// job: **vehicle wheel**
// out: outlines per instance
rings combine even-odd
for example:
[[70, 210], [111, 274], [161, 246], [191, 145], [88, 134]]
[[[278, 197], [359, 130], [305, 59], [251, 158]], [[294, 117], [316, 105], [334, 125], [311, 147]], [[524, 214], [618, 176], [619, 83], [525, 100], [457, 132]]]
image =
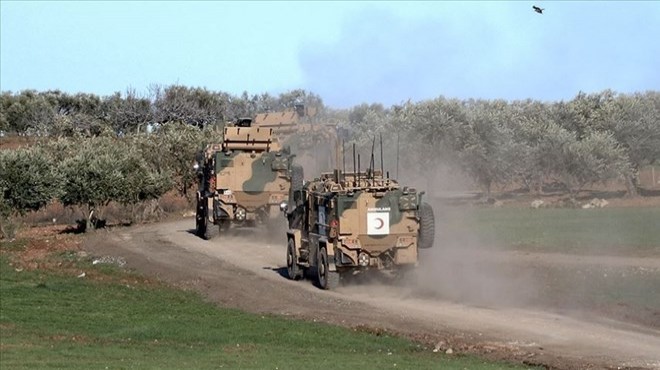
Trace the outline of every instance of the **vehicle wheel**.
[[434, 213], [432, 207], [427, 203], [423, 202], [420, 206], [419, 211], [420, 225], [419, 234], [418, 247], [422, 249], [427, 249], [433, 247], [435, 234], [435, 224]]
[[198, 198], [198, 202], [197, 213], [196, 217], [197, 225], [196, 232], [198, 236], [206, 240], [209, 240], [215, 237], [219, 232], [220, 228], [213, 225], [209, 225], [208, 212], [208, 206], [207, 199], [202, 197], [203, 198]]
[[317, 267], [318, 282], [319, 286], [323, 289], [328, 290], [336, 288], [339, 284], [339, 273], [335, 271], [329, 271], [329, 262], [326, 248], [322, 247], [319, 252]]
[[[206, 228], [203, 238], [207, 240], [210, 240], [214, 238], [219, 234], [220, 228], [219, 226], [213, 225], [208, 225]], [[208, 223], [208, 218], [206, 222]]]
[[196, 235], [204, 239], [206, 234], [208, 223], [208, 204], [206, 198], [201, 198], [198, 193], [197, 203], [196, 218]]
[[288, 277], [292, 280], [299, 280], [303, 275], [303, 271], [298, 265], [297, 256], [294, 239], [290, 238], [287, 245], [287, 267]]

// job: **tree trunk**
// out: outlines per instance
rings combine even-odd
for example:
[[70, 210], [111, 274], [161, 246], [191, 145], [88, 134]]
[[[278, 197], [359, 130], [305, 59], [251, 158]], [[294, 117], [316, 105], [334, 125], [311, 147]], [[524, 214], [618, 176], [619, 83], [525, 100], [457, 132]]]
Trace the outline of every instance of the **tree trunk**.
[[17, 232], [20, 227], [20, 223], [17, 217], [13, 217], [9, 215], [5, 217], [4, 216], [0, 218], [0, 239], [6, 239], [9, 241], [14, 241]]
[[90, 207], [89, 205], [88, 210], [89, 211], [86, 218], [86, 223], [85, 232], [92, 231], [94, 230], [94, 225], [92, 221], [92, 217], [94, 216], [95, 210], [91, 205]]
[[636, 176], [633, 174], [629, 174], [625, 176], [625, 177], [627, 192], [627, 196], [631, 197], [635, 197], [639, 196], [637, 180]]
[[492, 181], [486, 180], [482, 182], [482, 184], [485, 194], [484, 199], [487, 200], [491, 198], [491, 191]]
[[540, 180], [535, 183], [535, 195], [540, 196], [544, 194], [543, 185], [543, 181]]
[[5, 223], [9, 223], [9, 218], [1, 217], [0, 218], [0, 240], [5, 238], [10, 239], [11, 239], [11, 236], [7, 234], [4, 227]]

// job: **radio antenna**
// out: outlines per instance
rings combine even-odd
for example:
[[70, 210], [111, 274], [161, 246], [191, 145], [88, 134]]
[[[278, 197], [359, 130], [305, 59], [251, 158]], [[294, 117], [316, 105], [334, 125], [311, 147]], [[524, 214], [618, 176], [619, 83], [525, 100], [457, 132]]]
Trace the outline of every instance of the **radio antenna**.
[[396, 179], [399, 179], [399, 154], [400, 142], [399, 144], [400, 136], [400, 132], [397, 132], [397, 158], [396, 175]]
[[384, 175], [384, 171], [383, 152], [383, 148], [382, 133], [380, 133], [380, 153], [381, 171], [381, 180]]
[[353, 182], [355, 187], [355, 183], [357, 178], [356, 168], [357, 170], [356, 163], [356, 152], [355, 143], [353, 143]]
[[356, 152], [355, 143], [353, 143], [353, 172], [355, 172], [357, 167], [356, 166]]
[[346, 172], [345, 149], [345, 142], [343, 138], [342, 140], [342, 157], [343, 171], [344, 175]]
[[358, 188], [360, 185], [360, 155], [358, 152], [357, 172], [357, 178]]
[[369, 172], [370, 176], [371, 174], [372, 179], [374, 178], [374, 174], [373, 173], [375, 169], [375, 159], [374, 155], [375, 141], [375, 137], [374, 135], [372, 142], [372, 146], [370, 159]]

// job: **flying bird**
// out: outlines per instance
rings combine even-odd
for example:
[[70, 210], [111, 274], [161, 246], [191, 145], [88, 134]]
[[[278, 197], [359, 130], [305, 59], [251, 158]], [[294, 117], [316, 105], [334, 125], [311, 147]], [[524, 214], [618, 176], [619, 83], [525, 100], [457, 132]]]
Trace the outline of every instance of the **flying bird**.
[[541, 14], [543, 14], [544, 9], [534, 5], [533, 7], [532, 5], [533, 10], [538, 13]]

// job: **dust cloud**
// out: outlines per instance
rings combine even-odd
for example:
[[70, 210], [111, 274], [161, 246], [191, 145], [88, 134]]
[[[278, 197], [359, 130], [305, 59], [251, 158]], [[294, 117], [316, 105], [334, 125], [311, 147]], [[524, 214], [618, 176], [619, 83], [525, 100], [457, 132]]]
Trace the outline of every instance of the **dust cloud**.
[[[422, 198], [434, 208], [436, 220], [435, 248], [420, 251], [420, 267], [404, 281], [397, 282], [405, 289], [392, 293], [401, 296], [436, 298], [470, 304], [492, 306], [524, 306], [534, 301], [541, 283], [531, 270], [486, 257], [494, 255], [500, 246], [487, 240], [482, 240], [466, 226], [472, 224], [468, 205], [477, 200], [474, 185], [456, 169], [455, 164], [441, 158], [425, 159], [414, 153], [397, 152], [386, 139], [383, 154], [383, 163], [381, 167], [379, 142], [374, 147], [374, 162], [376, 169], [382, 168], [401, 184], [425, 192]], [[325, 171], [332, 169], [335, 153], [328, 148], [314, 152], [309, 152], [295, 159], [299, 164], [302, 157], [307, 179], [319, 175], [316, 171], [319, 162], [330, 158]], [[363, 290], [379, 294], [391, 281], [383, 281], [374, 275], [353, 280], [346, 289], [356, 292]], [[371, 144], [368, 148], [356, 148], [360, 158], [360, 171], [367, 171], [371, 156]], [[353, 170], [352, 147], [344, 152], [347, 172]], [[423, 171], [419, 165], [420, 161], [425, 161]], [[407, 147], [404, 142], [399, 144], [403, 147]]]
[[[498, 252], [504, 250], [502, 246], [470, 229], [477, 223], [471, 218], [475, 215], [471, 211], [480, 200], [481, 195], [473, 182], [459, 171], [457, 165], [448, 158], [434, 158], [424, 163], [424, 168], [420, 170], [418, 166], [400, 166], [399, 184], [415, 187], [419, 191], [425, 191], [423, 199], [434, 208], [436, 231], [434, 247], [428, 250], [419, 250], [419, 268], [403, 283], [416, 296], [435, 298], [466, 304], [496, 307], [525, 307], [535, 302], [543, 281], [531, 271], [498, 257]], [[420, 161], [419, 157], [404, 152], [399, 159], [399, 163], [414, 163]]]
[[[567, 251], [554, 253], [516, 249], [472, 228], [481, 223], [473, 219], [483, 212], [475, 212], [476, 207], [491, 207], [481, 201], [482, 195], [474, 184], [462, 174], [450, 158], [425, 158], [423, 153], [400, 152], [398, 158], [396, 148], [391, 139], [384, 138], [383, 169], [402, 186], [412, 187], [425, 192], [423, 199], [433, 207], [436, 221], [435, 245], [431, 249], [419, 251], [419, 266], [402, 276], [389, 276], [377, 273], [347, 278], [340, 291], [374, 298], [415, 299], [428, 299], [482, 307], [528, 309], [559, 313], [592, 320], [600, 316], [660, 329], [660, 295], [655, 288], [660, 282], [660, 260], [647, 261], [640, 257], [617, 256], [604, 247], [597, 251], [583, 247], [578, 255]], [[306, 180], [335, 168], [336, 152], [330, 147], [319, 147], [299, 155], [295, 161], [304, 165]], [[355, 148], [360, 157], [360, 171], [367, 171], [371, 154], [371, 144], [366, 148]], [[345, 148], [346, 171], [353, 170], [352, 149]], [[381, 169], [380, 150], [378, 143], [374, 147], [375, 169]], [[283, 243], [281, 238], [266, 239], [270, 243]], [[402, 142], [400, 147], [410, 147]], [[546, 230], [561, 233], [561, 230]]]
[[460, 303], [488, 306], [524, 307], [534, 302], [542, 282], [529, 269], [522, 269], [497, 256], [497, 252], [500, 247], [492, 241], [484, 240], [464, 225], [471, 225], [469, 212], [459, 207], [449, 206], [437, 198], [431, 201], [436, 217], [436, 231], [434, 248], [427, 250], [420, 250], [420, 265], [415, 275], [407, 283], [420, 295], [430, 296]]
[[310, 180], [320, 176], [321, 173], [326, 172], [330, 172], [335, 168], [336, 156], [335, 148], [328, 144], [320, 144], [317, 146], [312, 148], [308, 148], [295, 151], [296, 155], [294, 160], [295, 164], [302, 166], [305, 174], [305, 180]]

